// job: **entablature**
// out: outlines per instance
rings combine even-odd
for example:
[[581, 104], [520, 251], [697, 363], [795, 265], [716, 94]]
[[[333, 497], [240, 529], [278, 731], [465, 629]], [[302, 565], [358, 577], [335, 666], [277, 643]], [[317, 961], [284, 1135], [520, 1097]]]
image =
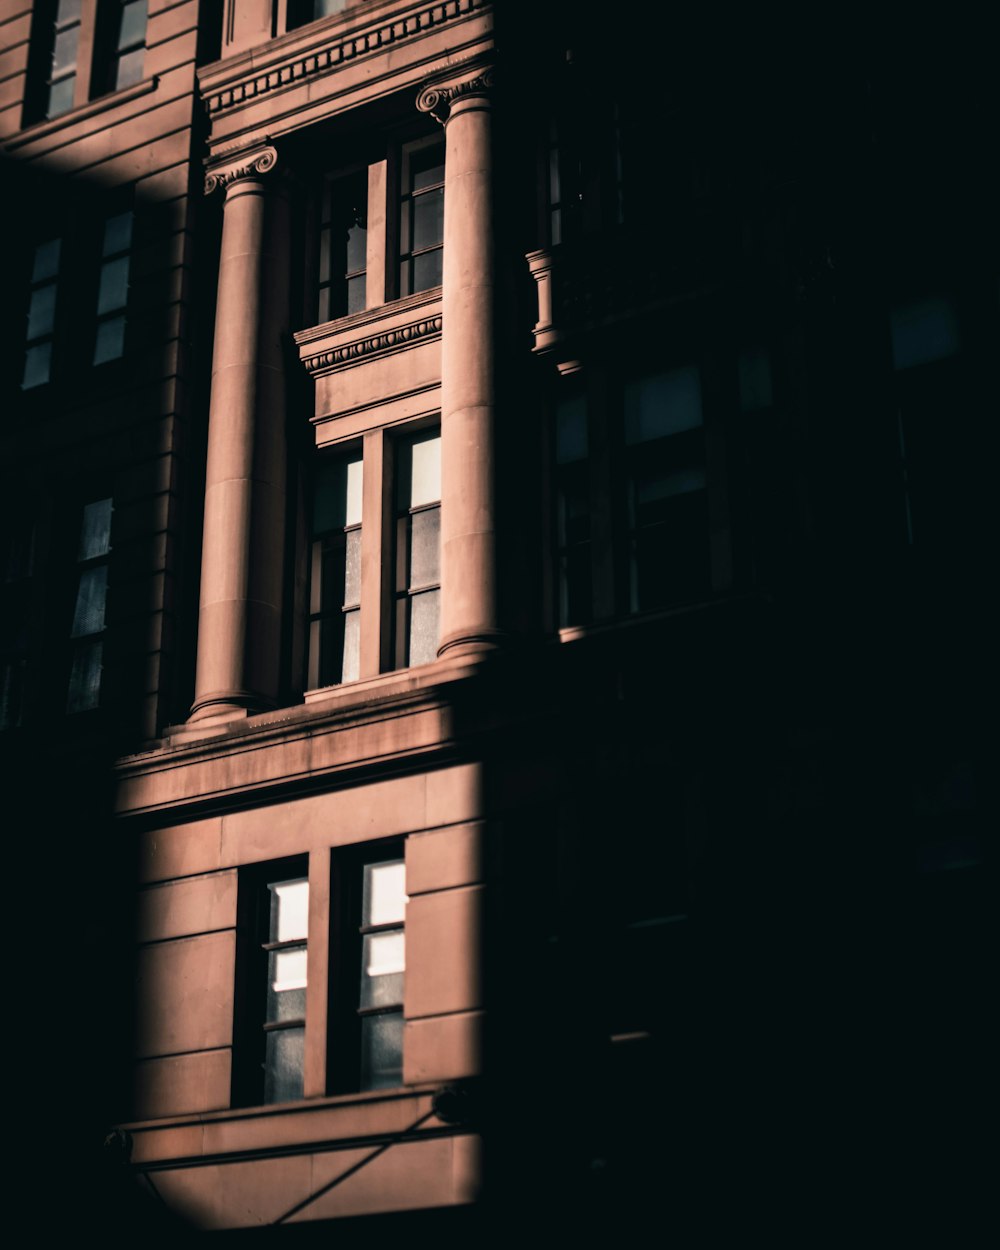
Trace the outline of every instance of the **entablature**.
[[487, 0], [446, 0], [436, 3], [390, 0], [383, 3], [350, 8], [335, 16], [308, 25], [198, 71], [200, 91], [211, 120], [210, 152], [214, 155], [219, 146], [247, 145], [283, 135], [408, 89], [422, 86], [428, 76], [454, 63], [487, 54], [492, 47], [492, 4]]

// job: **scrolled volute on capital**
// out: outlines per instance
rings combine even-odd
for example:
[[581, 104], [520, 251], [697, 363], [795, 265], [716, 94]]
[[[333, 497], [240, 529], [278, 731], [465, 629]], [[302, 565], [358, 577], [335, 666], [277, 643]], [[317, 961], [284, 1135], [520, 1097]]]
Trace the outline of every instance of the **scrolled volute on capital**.
[[416, 104], [419, 111], [429, 113], [443, 125], [447, 122], [453, 105], [461, 99], [472, 96], [490, 96], [495, 82], [493, 68], [487, 68], [472, 78], [457, 83], [433, 84], [424, 87], [418, 94]]
[[204, 194], [209, 195], [219, 188], [225, 189], [240, 179], [266, 174], [275, 168], [278, 162], [278, 153], [272, 145], [266, 145], [243, 151], [221, 159], [205, 172]]

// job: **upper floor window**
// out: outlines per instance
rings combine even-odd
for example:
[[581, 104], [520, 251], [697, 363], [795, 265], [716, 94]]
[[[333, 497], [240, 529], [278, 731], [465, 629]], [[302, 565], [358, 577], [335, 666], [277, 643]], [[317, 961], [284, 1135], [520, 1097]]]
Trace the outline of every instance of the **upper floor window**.
[[126, 319], [125, 312], [129, 287], [130, 255], [133, 219], [131, 211], [109, 217], [104, 225], [97, 302], [97, 324], [93, 363], [98, 364], [121, 357], [124, 352]]
[[29, 389], [49, 381], [51, 373], [61, 247], [61, 239], [51, 239], [36, 246], [32, 270], [27, 321], [24, 368], [22, 378], [22, 389]]
[[360, 453], [322, 461], [315, 484], [310, 595], [309, 686], [313, 688], [358, 679], [360, 672], [362, 491], [363, 459]]
[[366, 307], [368, 171], [366, 167], [347, 175], [329, 176], [324, 181], [320, 229], [320, 261], [318, 321], [323, 322], [362, 310]]
[[103, 41], [103, 66], [98, 66], [94, 80], [98, 90], [113, 91], [132, 85], [142, 80], [144, 73], [148, 0], [105, 0], [103, 20], [106, 24]]
[[436, 658], [440, 634], [440, 536], [441, 494], [440, 433], [430, 431], [402, 441], [397, 448], [396, 481], [396, 563], [395, 665], [400, 668], [431, 662]]
[[436, 135], [403, 145], [401, 166], [400, 244], [399, 294], [404, 296], [439, 286], [442, 279], [444, 203], [445, 150], [443, 141]]
[[77, 74], [77, 62], [80, 40], [81, 0], [58, 0], [54, 16], [50, 70], [47, 82], [47, 104], [44, 116], [51, 118], [69, 110], [74, 104]]
[[288, 30], [298, 27], [341, 12], [358, 0], [287, 0], [287, 14], [286, 25]]
[[71, 658], [66, 710], [71, 713], [97, 708], [100, 702], [108, 583], [108, 570], [111, 545], [112, 500], [108, 498], [87, 503], [82, 510], [76, 569], [76, 587], [70, 632]]

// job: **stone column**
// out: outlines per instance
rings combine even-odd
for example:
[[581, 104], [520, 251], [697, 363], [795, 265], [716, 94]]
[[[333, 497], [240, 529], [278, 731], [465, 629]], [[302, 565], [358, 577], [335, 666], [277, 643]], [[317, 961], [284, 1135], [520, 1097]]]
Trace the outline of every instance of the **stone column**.
[[283, 340], [288, 308], [288, 200], [275, 174], [265, 178], [278, 162], [274, 149], [266, 146], [245, 153], [225, 167], [208, 172], [206, 194], [224, 186], [225, 193], [210, 401], [196, 687], [191, 720], [222, 714], [238, 715], [276, 705], [279, 682], [286, 460]]
[[480, 652], [496, 646], [498, 639], [495, 551], [494, 456], [494, 268], [492, 211], [491, 72], [479, 69], [475, 78], [425, 87], [418, 97], [418, 108], [435, 116], [446, 128], [442, 328], [442, 454], [441, 639], [438, 655]]

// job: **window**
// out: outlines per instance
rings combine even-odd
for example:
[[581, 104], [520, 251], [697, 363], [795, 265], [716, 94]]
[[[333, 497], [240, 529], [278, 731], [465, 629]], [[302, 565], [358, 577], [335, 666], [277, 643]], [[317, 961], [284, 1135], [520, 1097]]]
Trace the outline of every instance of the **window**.
[[126, 319], [125, 315], [129, 286], [130, 255], [133, 217], [131, 211], [117, 214], [107, 219], [104, 229], [97, 301], [97, 326], [93, 361], [95, 365], [119, 358], [124, 354]]
[[94, 75], [95, 94], [102, 94], [127, 87], [141, 81], [144, 75], [148, 5], [147, 0], [104, 0], [100, 10], [97, 44], [98, 60]]
[[341, 12], [357, 0], [288, 0], [287, 15], [287, 29], [292, 29]]
[[50, 62], [46, 80], [45, 102], [42, 114], [45, 118], [53, 118], [73, 108], [76, 89], [77, 61], [80, 39], [81, 0], [59, 0], [55, 6], [50, 33], [51, 45]]
[[334, 864], [334, 887], [332, 894], [341, 923], [334, 937], [332, 1003], [334, 1012], [329, 1033], [330, 1084], [338, 1092], [384, 1088], [399, 1085], [402, 1079], [403, 989], [405, 970], [405, 863], [399, 846], [374, 852], [369, 848], [340, 854]]
[[237, 994], [237, 1035], [241, 1043], [234, 1054], [234, 1102], [243, 1105], [289, 1101], [303, 1097], [306, 1009], [309, 891], [306, 860], [297, 858], [240, 872], [238, 931], [241, 947], [242, 975]]
[[395, 576], [396, 580], [395, 664], [399, 668], [431, 662], [436, 658], [440, 634], [440, 495], [441, 491], [440, 436], [437, 431], [428, 431], [397, 443], [396, 476]]
[[313, 532], [310, 595], [309, 686], [313, 688], [358, 679], [360, 672], [362, 497], [363, 460], [360, 452], [321, 462], [314, 491]]
[[36, 246], [31, 277], [30, 295], [27, 318], [26, 343], [22, 388], [29, 389], [48, 382], [51, 374], [61, 243], [60, 239], [53, 239]]
[[442, 278], [444, 202], [445, 148], [441, 138], [434, 136], [406, 144], [402, 147], [400, 234], [400, 271], [399, 292], [402, 297], [440, 285]]
[[71, 658], [66, 708], [69, 714], [97, 708], [100, 702], [108, 579], [108, 569], [111, 546], [112, 500], [108, 498], [88, 503], [83, 508], [77, 554], [76, 583], [72, 620], [70, 628]]
[[558, 592], [558, 620], [560, 625], [589, 623], [592, 611], [590, 467], [588, 452], [587, 404], [583, 393], [565, 399], [556, 406], [556, 477]]
[[328, 176], [324, 182], [321, 217], [318, 319], [320, 323], [365, 309], [366, 303], [368, 170], [363, 168], [349, 175], [336, 177]]

